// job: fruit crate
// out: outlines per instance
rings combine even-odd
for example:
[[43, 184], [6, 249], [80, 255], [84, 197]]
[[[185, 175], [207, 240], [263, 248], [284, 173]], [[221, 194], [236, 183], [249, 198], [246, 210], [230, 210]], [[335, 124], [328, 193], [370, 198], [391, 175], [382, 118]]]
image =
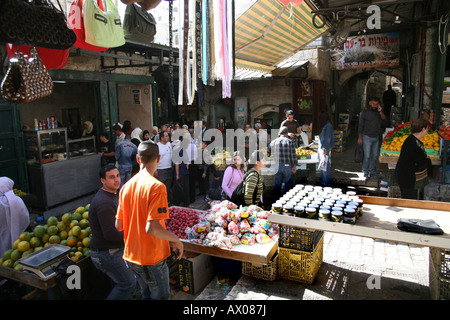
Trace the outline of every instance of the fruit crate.
[[302, 228], [295, 227], [279, 224], [279, 233], [278, 246], [284, 248], [312, 252], [318, 244], [324, 233], [324, 231], [312, 231]]
[[323, 261], [323, 248], [324, 238], [322, 237], [313, 252], [308, 252], [282, 248], [278, 248], [278, 275], [283, 279], [291, 280], [308, 284], [312, 284]]
[[275, 254], [267, 264], [258, 263], [244, 262], [242, 264], [242, 274], [255, 278], [264, 280], [269, 281], [274, 281], [277, 276], [277, 272], [278, 256], [276, 252]]

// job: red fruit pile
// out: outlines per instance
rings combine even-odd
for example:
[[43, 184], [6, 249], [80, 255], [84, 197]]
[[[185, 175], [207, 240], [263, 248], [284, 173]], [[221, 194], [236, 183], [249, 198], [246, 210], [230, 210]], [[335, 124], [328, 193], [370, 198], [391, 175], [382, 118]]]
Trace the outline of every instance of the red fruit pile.
[[198, 223], [199, 223], [199, 213], [192, 209], [180, 207], [169, 207], [169, 214], [170, 220], [167, 222], [166, 227], [167, 230], [170, 231], [176, 235], [181, 239], [187, 239], [188, 235], [185, 231], [187, 227], [191, 227]]

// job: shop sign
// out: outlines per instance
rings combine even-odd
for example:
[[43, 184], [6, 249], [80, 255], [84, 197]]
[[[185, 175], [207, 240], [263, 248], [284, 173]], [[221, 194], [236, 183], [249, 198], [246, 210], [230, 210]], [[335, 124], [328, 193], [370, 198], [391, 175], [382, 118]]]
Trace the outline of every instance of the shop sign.
[[394, 67], [399, 65], [399, 32], [393, 32], [391, 33], [375, 34], [351, 37], [347, 38], [347, 41], [342, 45], [333, 49], [330, 51], [331, 59], [331, 69], [339, 70], [365, 68], [388, 67]]

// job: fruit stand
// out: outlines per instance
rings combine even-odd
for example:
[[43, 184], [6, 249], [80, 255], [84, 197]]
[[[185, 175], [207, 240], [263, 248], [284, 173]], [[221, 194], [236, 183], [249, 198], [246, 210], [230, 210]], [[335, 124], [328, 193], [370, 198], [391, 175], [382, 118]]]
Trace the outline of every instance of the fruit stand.
[[[0, 260], [0, 277], [16, 281], [34, 288], [31, 292], [30, 296], [37, 294], [39, 290], [46, 291], [61, 285], [64, 286], [59, 280], [61, 276], [58, 272], [54, 272], [61, 261], [57, 261], [46, 269], [50, 275], [45, 277], [24, 269], [21, 263], [25, 258], [40, 252], [49, 246], [56, 245], [60, 245], [67, 248], [67, 258], [66, 262], [76, 264], [83, 273], [91, 267], [90, 250], [89, 246], [91, 234], [88, 217], [89, 209], [89, 203], [86, 206], [77, 208], [73, 213], [70, 212], [62, 214], [60, 218], [53, 216], [49, 217], [45, 223], [36, 225], [32, 231], [24, 231], [13, 244], [11, 249], [5, 251]], [[82, 273], [82, 278], [86, 275]]]
[[[380, 150], [379, 163], [387, 163], [390, 169], [394, 169], [398, 159], [403, 143], [410, 134], [412, 134], [411, 127], [412, 121], [399, 125], [385, 135]], [[424, 144], [425, 150], [433, 165], [441, 165], [440, 154], [440, 136], [437, 130], [429, 130], [426, 136], [421, 140]]]
[[[448, 275], [441, 272], [446, 269], [441, 267], [449, 262], [446, 254], [450, 248], [450, 203], [376, 197], [360, 196], [364, 203], [362, 216], [359, 217], [357, 224], [350, 224], [328, 221], [323, 221], [273, 213], [269, 214], [268, 221], [273, 223], [311, 230], [330, 232], [390, 241], [430, 247], [430, 287], [432, 298], [436, 299], [442, 296], [443, 287], [448, 291]], [[416, 219], [432, 219], [444, 230], [444, 235], [430, 235], [401, 231], [397, 227], [397, 222], [399, 218]]]

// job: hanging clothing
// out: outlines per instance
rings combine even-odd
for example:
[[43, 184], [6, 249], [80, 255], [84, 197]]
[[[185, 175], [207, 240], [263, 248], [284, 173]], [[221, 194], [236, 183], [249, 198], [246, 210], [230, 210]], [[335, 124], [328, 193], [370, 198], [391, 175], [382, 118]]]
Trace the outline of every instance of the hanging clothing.
[[2, 256], [5, 251], [11, 249], [13, 242], [17, 240], [22, 232], [24, 232], [29, 225], [29, 212], [22, 199], [14, 194], [13, 188], [14, 184], [14, 181], [7, 177], [0, 177], [0, 256]]

